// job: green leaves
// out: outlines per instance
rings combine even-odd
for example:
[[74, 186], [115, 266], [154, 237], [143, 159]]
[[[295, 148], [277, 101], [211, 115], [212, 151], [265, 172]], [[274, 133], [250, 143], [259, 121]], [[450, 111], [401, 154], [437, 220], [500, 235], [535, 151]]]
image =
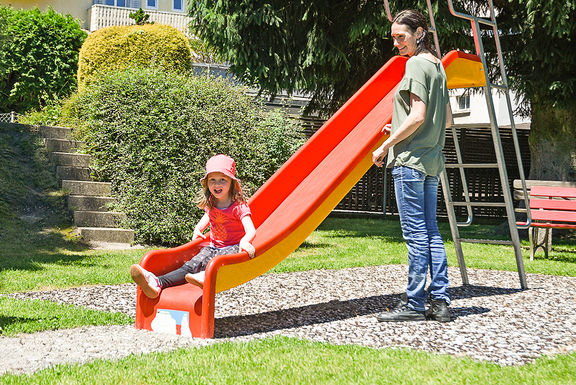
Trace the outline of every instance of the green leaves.
[[93, 168], [100, 179], [110, 180], [119, 199], [120, 210], [126, 212], [129, 218], [127, 226], [136, 230], [139, 242], [172, 245], [190, 241], [196, 223], [202, 214], [195, 202], [206, 160], [217, 153], [226, 153], [237, 161], [239, 175], [247, 192], [254, 192], [303, 143], [303, 137], [298, 127], [281, 112], [266, 113], [240, 88], [220, 79], [204, 76], [178, 75], [154, 69], [130, 69], [125, 71], [112, 73], [82, 90], [63, 106], [63, 117], [69, 124], [78, 128], [80, 139], [86, 142], [85, 151], [93, 156]]
[[86, 35], [76, 20], [69, 16], [63, 16], [50, 9], [44, 13], [37, 9], [27, 10], [16, 10], [0, 6], [0, 112], [14, 111], [22, 112], [46, 105], [51, 99], [67, 96], [76, 88], [75, 78], [78, 58], [78, 51]]

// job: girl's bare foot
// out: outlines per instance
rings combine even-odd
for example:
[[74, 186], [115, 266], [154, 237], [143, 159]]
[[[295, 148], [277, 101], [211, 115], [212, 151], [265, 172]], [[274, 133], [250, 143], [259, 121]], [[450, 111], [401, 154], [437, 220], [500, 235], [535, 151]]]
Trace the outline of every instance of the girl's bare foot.
[[185, 278], [188, 283], [195, 285], [201, 288], [203, 287], [205, 276], [205, 272], [203, 271], [198, 273], [192, 274], [186, 274]]

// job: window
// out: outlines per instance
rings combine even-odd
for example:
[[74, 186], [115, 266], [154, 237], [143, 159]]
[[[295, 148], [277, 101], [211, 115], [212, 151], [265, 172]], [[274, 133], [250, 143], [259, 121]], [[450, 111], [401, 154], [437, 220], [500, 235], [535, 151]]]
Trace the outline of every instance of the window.
[[158, 0], [146, 0], [146, 7], [148, 8], [157, 9], [158, 7]]
[[470, 95], [468, 94], [464, 94], [460, 96], [455, 97], [458, 104], [458, 110], [469, 110], [470, 108]]
[[184, 0], [173, 0], [173, 10], [176, 11], [184, 11]]
[[103, 0], [105, 1], [94, 2], [96, 3], [105, 4], [105, 5], [121, 7], [126, 7], [126, 0]]

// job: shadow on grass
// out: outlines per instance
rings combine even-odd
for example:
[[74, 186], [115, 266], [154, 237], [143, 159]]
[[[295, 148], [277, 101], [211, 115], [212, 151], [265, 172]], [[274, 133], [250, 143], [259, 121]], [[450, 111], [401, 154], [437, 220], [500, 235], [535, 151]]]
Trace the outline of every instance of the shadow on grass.
[[[215, 319], [215, 338], [226, 338], [243, 336], [311, 325], [331, 322], [375, 314], [393, 308], [399, 301], [400, 293], [386, 295], [374, 296], [343, 301], [333, 301], [317, 304], [244, 316], [234, 316]], [[522, 290], [514, 289], [479, 286], [464, 286], [450, 289], [450, 293], [453, 299], [502, 295], [510, 295]], [[479, 306], [458, 307], [450, 308], [453, 319], [490, 312], [491, 309]]]
[[80, 253], [90, 249], [88, 246], [76, 240], [68, 238], [64, 233], [55, 230], [48, 231], [40, 226], [32, 226], [16, 219], [8, 223], [4, 222], [3, 225], [9, 225], [8, 230], [6, 226], [0, 235], [0, 271], [7, 270], [26, 270], [33, 271], [40, 270], [39, 264], [53, 264], [68, 265], [88, 257]]

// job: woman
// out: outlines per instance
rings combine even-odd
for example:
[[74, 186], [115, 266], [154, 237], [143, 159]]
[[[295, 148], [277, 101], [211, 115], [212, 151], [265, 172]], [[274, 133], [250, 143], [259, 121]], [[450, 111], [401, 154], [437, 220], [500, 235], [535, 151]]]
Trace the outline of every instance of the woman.
[[[438, 230], [436, 215], [439, 175], [444, 167], [443, 149], [446, 129], [452, 120], [446, 83], [446, 75], [439, 59], [432, 53], [430, 37], [425, 17], [417, 11], [405, 10], [395, 16], [391, 29], [391, 35], [400, 55], [408, 56], [405, 74], [396, 92], [394, 99], [392, 125], [384, 128], [384, 132], [391, 131], [389, 138], [372, 153], [372, 160], [376, 166], [381, 167], [387, 155], [387, 167], [391, 167], [394, 180], [396, 198], [403, 235], [408, 247], [409, 270], [406, 297], [396, 308], [378, 315], [378, 321], [411, 321], [431, 319], [443, 322], [450, 321], [448, 289], [447, 261], [443, 241]], [[426, 311], [426, 281], [429, 268], [432, 280], [429, 286], [430, 308]]]

